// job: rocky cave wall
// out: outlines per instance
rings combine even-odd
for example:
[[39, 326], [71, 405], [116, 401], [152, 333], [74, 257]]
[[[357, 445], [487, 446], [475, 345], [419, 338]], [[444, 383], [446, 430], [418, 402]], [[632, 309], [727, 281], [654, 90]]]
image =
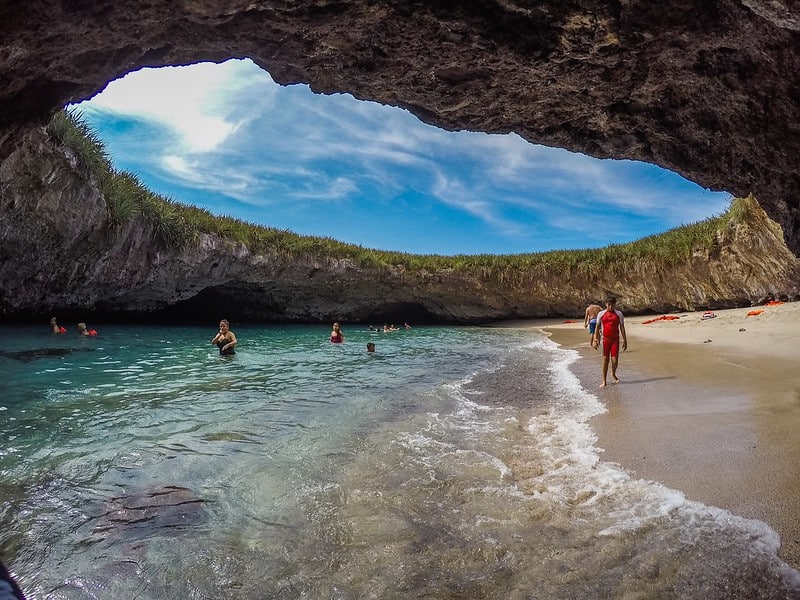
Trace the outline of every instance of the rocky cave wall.
[[[669, 168], [702, 185], [742, 196], [752, 193], [780, 227], [793, 254], [800, 250], [800, 6], [787, 0], [682, 0], [568, 1], [476, 0], [472, 3], [440, 0], [178, 1], [32, 0], [0, 3], [0, 162], [8, 177], [0, 192], [5, 212], [19, 206], [13, 165], [27, 136], [65, 104], [91, 97], [110, 81], [136, 68], [250, 57], [282, 84], [305, 82], [320, 93], [348, 92], [357, 97], [407, 108], [423, 120], [443, 128], [516, 133], [533, 142], [562, 147], [596, 156], [644, 160]], [[516, 305], [498, 293], [483, 316], [515, 315]], [[161, 260], [155, 248], [144, 249], [137, 258], [153, 265]], [[79, 259], [72, 270], [98, 271], [85, 259]], [[554, 305], [541, 304], [534, 312], [552, 314]], [[23, 280], [10, 281], [23, 290]], [[84, 233], [100, 236], [99, 228]], [[10, 223], [9, 211], [0, 215]]]

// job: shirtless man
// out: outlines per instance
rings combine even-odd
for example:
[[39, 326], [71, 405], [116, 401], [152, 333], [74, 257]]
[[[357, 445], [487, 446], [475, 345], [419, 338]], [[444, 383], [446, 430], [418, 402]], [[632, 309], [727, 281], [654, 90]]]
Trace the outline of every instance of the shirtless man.
[[603, 308], [599, 305], [591, 302], [587, 307], [585, 313], [584, 328], [588, 328], [590, 335], [590, 344], [594, 336], [597, 322], [597, 316]]
[[609, 360], [611, 364], [613, 383], [618, 383], [617, 370], [620, 347], [620, 336], [622, 339], [621, 350], [625, 351], [627, 347], [627, 337], [624, 322], [624, 317], [622, 312], [616, 309], [616, 300], [615, 296], [609, 296], [606, 302], [606, 309], [599, 313], [597, 319], [597, 326], [592, 341], [592, 347], [599, 346], [602, 333], [603, 359], [601, 388], [606, 386]]

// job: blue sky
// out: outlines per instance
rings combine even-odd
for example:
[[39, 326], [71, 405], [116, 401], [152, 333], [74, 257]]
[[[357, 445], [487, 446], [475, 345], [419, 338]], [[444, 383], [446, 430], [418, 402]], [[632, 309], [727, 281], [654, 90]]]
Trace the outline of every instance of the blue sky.
[[198, 205], [214, 213], [308, 235], [327, 236], [364, 247], [424, 254], [508, 254], [563, 249], [594, 248], [633, 240], [722, 213], [728, 206], [730, 194], [705, 190], [675, 174], [652, 165], [630, 161], [599, 160], [564, 150], [531, 144], [516, 135], [494, 135], [470, 132], [448, 132], [426, 125], [405, 110], [356, 100], [348, 94], [316, 95], [305, 85], [281, 87], [249, 60], [135, 71], [109, 84], [101, 94], [76, 106], [105, 144], [116, 169], [133, 172], [153, 191], [184, 203]]

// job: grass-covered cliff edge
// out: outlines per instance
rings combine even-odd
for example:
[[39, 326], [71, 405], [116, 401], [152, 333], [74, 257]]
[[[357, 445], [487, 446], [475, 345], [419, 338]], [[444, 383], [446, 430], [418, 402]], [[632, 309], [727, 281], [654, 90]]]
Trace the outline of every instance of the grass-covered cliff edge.
[[624, 310], [634, 313], [746, 306], [768, 295], [795, 297], [800, 289], [800, 261], [786, 248], [781, 231], [751, 198], [735, 199], [726, 214], [628, 244], [592, 249], [515, 255], [441, 256], [387, 252], [245, 223], [160, 197], [147, 190], [131, 174], [116, 171], [99, 141], [82, 123], [60, 112], [45, 130], [35, 129], [0, 168], [0, 319], [41, 318], [52, 313], [86, 318], [140, 318], [146, 316], [187, 320], [229, 318], [239, 320], [303, 322], [339, 320], [369, 322], [395, 321], [477, 323], [500, 319], [582, 315], [586, 302], [614, 292]]

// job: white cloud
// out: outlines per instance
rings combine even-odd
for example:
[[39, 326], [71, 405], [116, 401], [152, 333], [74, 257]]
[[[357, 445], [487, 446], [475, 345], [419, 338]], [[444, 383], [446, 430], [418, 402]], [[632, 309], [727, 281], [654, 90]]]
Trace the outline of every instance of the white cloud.
[[187, 177], [192, 174], [192, 170], [184, 157], [173, 155], [167, 155], [163, 157], [163, 162], [166, 169], [175, 173], [181, 174]]
[[[95, 108], [156, 123], [175, 132], [180, 140], [182, 152], [191, 153], [209, 152], [220, 146], [237, 128], [240, 124], [230, 118], [228, 98], [255, 82], [253, 75], [242, 71], [242, 64], [235, 61], [222, 64], [202, 63], [188, 67], [168, 67], [156, 69], [143, 69], [130, 73], [126, 77], [111, 82], [91, 103]], [[263, 72], [263, 80], [268, 80], [267, 74]]]
[[324, 200], [328, 201], [346, 199], [352, 197], [358, 190], [358, 186], [351, 178], [343, 177], [336, 177], [326, 183], [325, 187], [310, 187], [299, 189], [295, 192], [294, 196], [299, 199], [312, 200]]

